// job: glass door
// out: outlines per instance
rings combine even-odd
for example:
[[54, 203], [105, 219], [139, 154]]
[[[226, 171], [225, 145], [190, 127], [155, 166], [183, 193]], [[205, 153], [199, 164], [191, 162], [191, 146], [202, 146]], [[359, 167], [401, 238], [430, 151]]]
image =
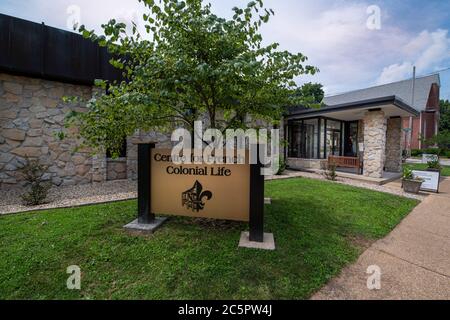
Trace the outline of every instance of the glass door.
[[345, 125], [344, 151], [344, 155], [350, 157], [357, 157], [358, 155], [358, 122], [347, 122]]
[[331, 147], [330, 154], [335, 156], [339, 156], [340, 154], [341, 138], [341, 134], [340, 130], [338, 130], [332, 129], [334, 130], [330, 130], [331, 138]]

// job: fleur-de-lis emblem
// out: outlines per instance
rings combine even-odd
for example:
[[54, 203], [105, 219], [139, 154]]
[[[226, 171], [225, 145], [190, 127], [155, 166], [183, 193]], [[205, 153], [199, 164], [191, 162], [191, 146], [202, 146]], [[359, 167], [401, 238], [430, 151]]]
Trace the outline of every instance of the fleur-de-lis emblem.
[[194, 212], [198, 212], [204, 209], [206, 201], [211, 199], [213, 194], [209, 191], [202, 191], [203, 187], [199, 181], [197, 180], [192, 188], [182, 193], [182, 205], [189, 209], [190, 209]]

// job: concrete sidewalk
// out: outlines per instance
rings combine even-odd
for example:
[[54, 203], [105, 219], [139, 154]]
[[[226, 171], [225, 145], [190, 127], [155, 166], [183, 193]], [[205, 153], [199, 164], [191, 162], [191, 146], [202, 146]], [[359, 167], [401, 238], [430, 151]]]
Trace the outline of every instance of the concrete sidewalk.
[[[420, 204], [386, 237], [376, 242], [360, 256], [357, 262], [343, 270], [340, 276], [334, 279], [311, 298], [314, 299], [441, 299], [450, 300], [450, 178], [441, 182], [441, 193], [436, 195], [430, 195]], [[366, 273], [368, 267], [374, 265], [379, 266], [381, 270], [381, 290], [368, 290], [367, 285], [367, 280], [370, 275]]]

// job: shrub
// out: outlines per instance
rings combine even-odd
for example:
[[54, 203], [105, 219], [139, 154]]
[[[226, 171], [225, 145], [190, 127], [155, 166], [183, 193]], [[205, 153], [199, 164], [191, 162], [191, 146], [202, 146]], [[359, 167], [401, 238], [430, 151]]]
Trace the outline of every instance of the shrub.
[[43, 177], [47, 168], [41, 164], [36, 160], [31, 160], [27, 157], [25, 166], [20, 170], [24, 177], [28, 185], [29, 191], [23, 194], [21, 197], [25, 205], [30, 206], [34, 206], [39, 205], [45, 203], [50, 187], [50, 183], [43, 180]]
[[428, 168], [433, 169], [441, 169], [441, 167], [439, 159], [435, 159], [437, 160], [432, 160], [427, 162], [428, 166]]
[[423, 155], [424, 154], [430, 154], [434, 155], [443, 156], [448, 152], [443, 149], [439, 148], [428, 148], [424, 149], [412, 149], [411, 152], [411, 156], [415, 157], [419, 157]]
[[282, 175], [282, 173], [286, 170], [287, 166], [287, 163], [285, 159], [283, 158], [285, 157], [280, 157], [279, 168], [278, 173], [277, 171], [276, 175]]
[[410, 180], [419, 181], [423, 181], [422, 179], [417, 177], [415, 178], [413, 174], [413, 170], [411, 168], [405, 167], [403, 169], [403, 177], [402, 175], [403, 180]]
[[336, 164], [333, 162], [329, 163], [328, 162], [327, 169], [324, 173], [324, 174], [326, 178], [327, 179], [332, 181], [336, 181], [337, 176], [336, 169]]
[[422, 153], [428, 154], [439, 155], [437, 156], [441, 155], [442, 150], [439, 148], [427, 148], [422, 151]]
[[404, 167], [403, 170], [403, 179], [406, 180], [413, 180], [413, 174], [412, 169], [408, 168], [409, 167]]

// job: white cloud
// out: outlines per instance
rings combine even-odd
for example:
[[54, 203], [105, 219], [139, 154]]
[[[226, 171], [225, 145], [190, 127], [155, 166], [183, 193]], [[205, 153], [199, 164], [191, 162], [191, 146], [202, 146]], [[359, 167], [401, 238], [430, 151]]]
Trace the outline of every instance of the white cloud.
[[426, 30], [423, 31], [413, 38], [400, 49], [399, 59], [406, 57], [411, 60], [398, 63], [392, 64], [384, 68], [377, 80], [377, 84], [382, 84], [400, 80], [411, 77], [413, 66], [416, 66], [418, 74], [422, 74], [427, 72], [434, 71], [437, 67], [450, 58], [450, 39], [448, 36], [448, 30], [439, 29], [433, 32], [430, 32]]
[[293, 2], [277, 2], [276, 14], [272, 22], [263, 29], [265, 37], [272, 41], [280, 42], [283, 48], [296, 52], [302, 52], [310, 58], [309, 62], [319, 67], [321, 71], [317, 76], [312, 77], [300, 78], [299, 82], [312, 81], [322, 82], [325, 86], [327, 94], [331, 94], [361, 88], [372, 84], [378, 75], [378, 71], [386, 65], [386, 59], [395, 58], [391, 53], [390, 47], [395, 46], [395, 43], [404, 42], [406, 37], [405, 32], [387, 24], [389, 17], [384, 7], [381, 8], [381, 30], [371, 30], [367, 28], [367, 21], [370, 17], [366, 10], [372, 3], [345, 1], [338, 1], [331, 5], [329, 1], [318, 0], [301, 6], [301, 10], [293, 10]]

